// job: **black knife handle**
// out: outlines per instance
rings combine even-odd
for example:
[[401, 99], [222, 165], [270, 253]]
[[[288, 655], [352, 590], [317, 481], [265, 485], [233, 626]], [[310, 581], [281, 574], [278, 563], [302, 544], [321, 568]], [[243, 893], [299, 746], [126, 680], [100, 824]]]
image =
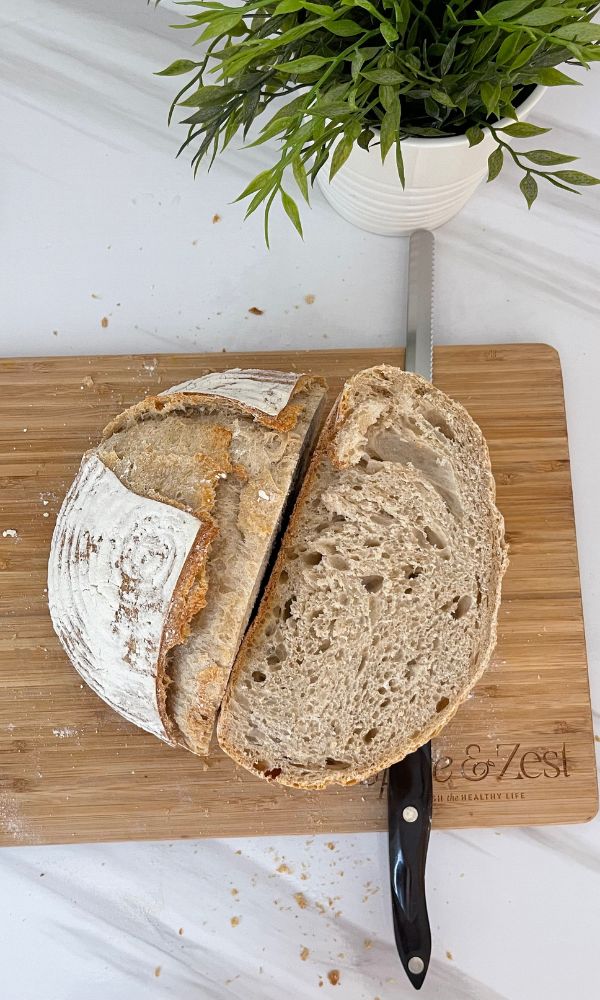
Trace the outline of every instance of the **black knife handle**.
[[432, 777], [431, 744], [428, 743], [389, 769], [388, 778], [389, 852], [393, 922], [397, 950], [409, 980], [416, 989], [420, 989], [426, 976], [431, 954], [431, 935], [425, 895], [425, 866], [431, 826], [432, 804]]

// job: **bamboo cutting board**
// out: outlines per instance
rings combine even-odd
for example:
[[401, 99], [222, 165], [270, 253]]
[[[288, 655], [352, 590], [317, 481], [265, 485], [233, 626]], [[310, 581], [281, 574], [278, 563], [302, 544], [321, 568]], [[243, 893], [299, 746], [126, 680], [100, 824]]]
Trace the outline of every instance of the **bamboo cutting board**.
[[[329, 378], [332, 399], [348, 374], [376, 363], [403, 364], [403, 351], [367, 350], [256, 354], [252, 355], [183, 355], [2, 360], [0, 364], [0, 610], [0, 844], [20, 844], [287, 833], [333, 832], [386, 829], [385, 774], [364, 785], [315, 793], [287, 790], [250, 776], [215, 749], [206, 764], [185, 751], [175, 751], [121, 719], [84, 686], [53, 635], [46, 604], [46, 562], [55, 516], [84, 452], [111, 416], [149, 392], [159, 391], [197, 374], [203, 369], [242, 366], [316, 371]], [[434, 745], [434, 825], [441, 828], [586, 821], [597, 811], [597, 787], [561, 372], [558, 355], [545, 345], [505, 345], [497, 347], [442, 347], [435, 352], [434, 374], [437, 385], [464, 403], [487, 436], [510, 545], [511, 565], [506, 577], [495, 660], [474, 693]]]

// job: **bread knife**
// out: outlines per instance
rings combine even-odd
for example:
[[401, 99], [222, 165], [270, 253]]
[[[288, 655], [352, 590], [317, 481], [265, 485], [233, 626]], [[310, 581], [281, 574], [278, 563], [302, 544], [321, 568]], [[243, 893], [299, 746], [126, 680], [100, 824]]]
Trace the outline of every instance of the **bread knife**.
[[[425, 893], [425, 870], [432, 815], [432, 771], [431, 746], [429, 742], [388, 769], [388, 824], [390, 876], [394, 933], [397, 949], [407, 976], [416, 990], [420, 989], [426, 977], [431, 953], [431, 934]], [[410, 236], [409, 253], [405, 370], [418, 374], [432, 382], [432, 313], [434, 238], [431, 232], [420, 230]]]

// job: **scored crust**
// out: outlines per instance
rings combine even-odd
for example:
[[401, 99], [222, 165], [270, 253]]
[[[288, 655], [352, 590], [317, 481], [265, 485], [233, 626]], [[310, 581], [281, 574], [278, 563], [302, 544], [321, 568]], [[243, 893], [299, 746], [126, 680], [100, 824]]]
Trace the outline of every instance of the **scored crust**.
[[128, 490], [94, 453], [87, 453], [59, 513], [52, 541], [48, 581], [49, 608], [54, 627], [74, 666], [92, 689], [126, 718], [170, 743], [175, 744], [173, 730], [165, 710], [165, 658], [169, 649], [181, 639], [183, 623], [205, 599], [201, 569], [215, 528], [187, 512], [153, 499], [141, 498]]
[[[506, 550], [503, 539], [503, 520], [495, 505], [495, 488], [487, 446], [480, 430], [462, 406], [418, 376], [399, 372], [388, 366], [381, 366], [366, 373], [360, 373], [346, 384], [324, 427], [283, 541], [260, 607], [240, 649], [222, 704], [217, 733], [220, 745], [234, 760], [258, 775], [294, 787], [319, 789], [334, 783], [346, 785], [364, 780], [407, 755], [436, 735], [449, 721], [467, 697], [489, 663], [496, 643], [496, 621], [500, 600], [500, 583], [507, 565]], [[289, 555], [298, 541], [298, 531], [305, 509], [316, 496], [320, 467], [326, 460], [341, 471], [358, 458], [353, 452], [357, 431], [376, 422], [382, 410], [381, 399], [369, 397], [360, 398], [356, 391], [357, 380], [366, 375], [381, 378], [382, 397], [391, 391], [385, 383], [401, 377], [407, 392], [416, 397], [425, 396], [428, 404], [451, 417], [469, 439], [478, 456], [489, 505], [489, 536], [494, 540], [490, 550], [492, 584], [482, 616], [482, 632], [487, 640], [480, 646], [468, 676], [455, 696], [444, 700], [434, 716], [392, 751], [384, 748], [375, 763], [365, 766], [359, 763], [342, 772], [333, 774], [316, 770], [308, 776], [279, 768], [276, 753], [266, 754], [260, 744], [253, 749], [241, 738], [239, 717], [236, 725], [232, 704], [242, 678], [249, 676], [249, 671], [263, 669], [260, 662], [253, 659], [255, 645], [259, 648], [274, 605], [281, 605], [284, 596], [278, 590], [280, 575], [285, 574]], [[414, 478], [410, 465], [397, 474]], [[352, 437], [347, 431], [353, 417]], [[248, 692], [242, 696], [246, 701], [253, 696]]]
[[[188, 746], [168, 710], [168, 654], [188, 638], [191, 620], [207, 605], [207, 567], [211, 546], [220, 531], [214, 516], [216, 490], [222, 478], [248, 479], [244, 468], [232, 466], [229, 456], [231, 432], [218, 424], [219, 413], [244, 416], [285, 435], [294, 428], [306, 404], [295, 399], [304, 390], [326, 384], [319, 377], [267, 371], [234, 369], [230, 372], [208, 373], [128, 408], [109, 423], [97, 448], [85, 454], [79, 472], [60, 510], [49, 557], [49, 605], [54, 627], [72, 663], [84, 679], [108, 704], [127, 718], [172, 745]], [[144, 421], [174, 413], [184, 415], [200, 408], [213, 416], [202, 446], [206, 451], [186, 457], [170, 456], [171, 468], [160, 469], [161, 476], [151, 485], [143, 474], [148, 452], [144, 452], [142, 438], [137, 454], [127, 459], [114, 448], [120, 433]], [[184, 484], [186, 472], [195, 489], [195, 503], [183, 502], [164, 494], [174, 468]], [[215, 679], [208, 670], [198, 689], [214, 700]], [[160, 572], [168, 563], [171, 570], [164, 580]], [[134, 573], [124, 571], [124, 564], [136, 566]], [[101, 561], [105, 580], [97, 568]]]

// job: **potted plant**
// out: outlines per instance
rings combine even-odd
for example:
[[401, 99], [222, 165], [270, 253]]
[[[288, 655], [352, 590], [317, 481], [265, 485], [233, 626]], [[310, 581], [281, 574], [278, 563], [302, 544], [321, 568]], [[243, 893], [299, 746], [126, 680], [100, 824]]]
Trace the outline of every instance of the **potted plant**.
[[599, 4], [574, 0], [449, 0], [251, 0], [233, 8], [212, 0], [184, 0], [184, 8], [195, 8], [177, 28], [195, 28], [202, 54], [173, 62], [161, 75], [188, 77], [174, 99], [169, 120], [176, 109], [184, 109], [187, 134], [179, 152], [191, 147], [194, 171], [205, 158], [211, 163], [240, 131], [245, 139], [259, 117], [264, 124], [250, 146], [276, 140], [279, 148], [273, 165], [254, 178], [239, 197], [248, 200], [247, 215], [262, 207], [267, 243], [270, 210], [278, 199], [300, 235], [302, 228], [292, 182], [307, 202], [316, 177], [329, 201], [350, 221], [372, 231], [394, 234], [440, 225], [457, 213], [485, 175], [494, 180], [508, 158], [522, 171], [520, 188], [530, 208], [537, 195], [539, 179], [578, 194], [577, 187], [600, 181], [569, 166], [576, 157], [544, 149], [514, 149], [512, 141], [533, 138], [549, 130], [524, 122], [546, 87], [578, 83], [557, 65], [564, 63], [586, 67], [600, 56], [600, 25], [591, 22]]

